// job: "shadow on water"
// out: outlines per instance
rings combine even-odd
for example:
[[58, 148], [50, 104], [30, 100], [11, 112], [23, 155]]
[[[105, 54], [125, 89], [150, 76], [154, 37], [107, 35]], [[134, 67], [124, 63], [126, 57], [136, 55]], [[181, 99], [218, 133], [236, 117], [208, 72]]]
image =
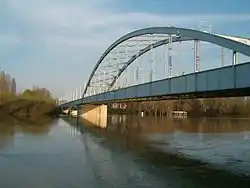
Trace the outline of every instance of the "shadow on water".
[[[235, 133], [243, 131], [250, 131], [250, 126], [248, 124], [249, 120], [239, 119], [210, 119], [209, 121], [205, 119], [172, 120], [148, 118], [143, 118], [123, 116], [111, 116], [109, 119], [107, 128], [103, 129], [85, 120], [63, 119], [76, 128], [84, 135], [87, 131], [98, 138], [102, 138], [99, 144], [108, 149], [111, 148], [117, 152], [124, 150], [133, 152], [138, 158], [138, 162], [141, 162], [154, 165], [156, 175], [163, 178], [164, 180], [169, 173], [180, 176], [184, 179], [188, 179], [199, 184], [202, 187], [212, 187], [216, 188], [227, 187], [249, 187], [250, 183], [250, 177], [245, 175], [235, 174], [229, 171], [206, 162], [186, 156], [180, 153], [168, 152], [162, 150], [152, 145], [151, 141], [146, 139], [145, 135], [157, 133], [165, 134], [177, 131], [192, 133]], [[238, 123], [243, 121], [247, 123]]]

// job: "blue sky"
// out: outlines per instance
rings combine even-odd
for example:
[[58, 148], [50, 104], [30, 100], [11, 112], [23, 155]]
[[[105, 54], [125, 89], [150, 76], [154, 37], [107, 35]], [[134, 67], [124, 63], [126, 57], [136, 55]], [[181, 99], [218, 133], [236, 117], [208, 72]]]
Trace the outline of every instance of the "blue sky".
[[70, 90], [83, 84], [102, 52], [116, 39], [126, 33], [140, 28], [152, 26], [165, 26], [172, 25], [180, 27], [197, 28], [200, 21], [209, 21], [213, 26], [213, 31], [217, 33], [250, 37], [250, 14], [249, 10], [250, 4], [250, 0], [211, 0], [207, 1], [193, 0], [110, 0], [38, 0], [34, 1], [26, 0], [0, 0], [0, 67], [11, 74], [16, 77], [19, 90], [36, 85], [49, 88], [55, 96], [59, 96]]
[[141, 10], [150, 12], [161, 13], [166, 14], [164, 13], [184, 14], [189, 13], [187, 14], [200, 13], [204, 14], [217, 13], [240, 13], [245, 12], [245, 13], [249, 12], [249, 1], [247, 0], [239, 0], [241, 1], [233, 0], [216, 0], [218, 1], [213, 0], [209, 1], [193, 0], [186, 1], [186, 0], [147, 0], [126, 0], [128, 1], [123, 1], [123, 7], [125, 7], [125, 10], [131, 10], [131, 8], [138, 11], [142, 11]]

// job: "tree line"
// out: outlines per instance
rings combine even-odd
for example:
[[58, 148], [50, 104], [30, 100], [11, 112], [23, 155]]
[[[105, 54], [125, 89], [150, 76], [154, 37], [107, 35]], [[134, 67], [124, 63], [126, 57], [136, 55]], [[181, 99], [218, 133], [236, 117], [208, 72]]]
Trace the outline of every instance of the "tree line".
[[7, 115], [20, 116], [31, 116], [44, 115], [49, 113], [53, 110], [56, 105], [56, 99], [54, 99], [50, 91], [46, 88], [34, 87], [31, 89], [27, 89], [22, 92], [17, 94], [16, 91], [16, 83], [15, 78], [11, 77], [11, 75], [10, 74], [6, 74], [4, 71], [0, 71], [0, 116], [2, 116], [6, 117]]
[[114, 109], [110, 108], [110, 112], [119, 113], [123, 113], [134, 114], [143, 111], [148, 115], [159, 116], [171, 116], [173, 111], [186, 111], [188, 114], [188, 116], [250, 116], [250, 100], [246, 97], [236, 97], [232, 98], [221, 98], [199, 99], [188, 99], [172, 100], [154, 101], [132, 102], [126, 103], [126, 109], [119, 108], [121, 109]]
[[10, 93], [15, 94], [16, 92], [16, 82], [15, 78], [14, 78], [9, 74], [5, 73], [2, 69], [2, 71], [0, 71], [0, 93]]
[[50, 91], [49, 90], [45, 88], [34, 87], [31, 89], [27, 89], [22, 92], [23, 93], [18, 94], [14, 94], [10, 92], [0, 92], [0, 105], [14, 100], [24, 99], [29, 100], [38, 100], [50, 102], [55, 102], [55, 100], [52, 95]]
[[27, 89], [23, 92], [17, 95], [14, 95], [10, 93], [0, 93], [0, 117], [2, 116], [6, 117], [11, 116], [26, 117], [30, 117], [34, 116], [35, 117], [43, 115], [47, 115], [54, 109], [56, 105], [56, 101], [52, 96], [50, 92], [45, 88], [41, 88], [35, 87], [32, 89]]

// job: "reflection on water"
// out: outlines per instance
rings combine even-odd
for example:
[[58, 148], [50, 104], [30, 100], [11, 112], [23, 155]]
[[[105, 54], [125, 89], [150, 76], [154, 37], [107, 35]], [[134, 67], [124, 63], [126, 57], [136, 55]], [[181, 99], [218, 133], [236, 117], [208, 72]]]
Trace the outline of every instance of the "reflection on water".
[[51, 124], [54, 120], [48, 117], [41, 117], [25, 118], [11, 117], [10, 115], [10, 117], [2, 119], [0, 119], [0, 134], [5, 134], [5, 131], [3, 130], [13, 130], [17, 131], [30, 133], [33, 134], [37, 133], [38, 134], [46, 134], [50, 131], [49, 130]]
[[34, 135], [37, 134], [48, 134], [50, 130], [50, 126], [53, 119], [46, 117], [39, 117], [34, 119], [30, 118], [21, 119], [16, 117], [9, 117], [7, 118], [0, 118], [0, 152], [7, 145], [12, 143], [12, 139], [14, 139], [16, 133], [17, 134], [21, 134], [21, 133]]
[[250, 176], [250, 119], [225, 119], [227, 118], [215, 119], [212, 118], [208, 119], [172, 119], [168, 120], [159, 118], [143, 118], [123, 116], [113, 116], [111, 119], [111, 126], [108, 128], [114, 130], [118, 129], [118, 132], [124, 134], [126, 130], [131, 130], [145, 139], [152, 146], [168, 153], [172, 153], [184, 156], [187, 158], [197, 159], [203, 162], [206, 162], [219, 168], [226, 169], [234, 173]]
[[[195, 176], [196, 180], [204, 175], [214, 179], [215, 182], [217, 178], [224, 178], [224, 184], [229, 185], [234, 184], [237, 178], [231, 178], [232, 174], [242, 177], [244, 181], [250, 177], [250, 119], [227, 119], [223, 118], [219, 119], [171, 119], [152, 118], [148, 117], [144, 118], [138, 118], [138, 116], [110, 116], [109, 125], [106, 130], [100, 129], [93, 129], [99, 134], [106, 135], [111, 142], [116, 142], [120, 140], [118, 148], [122, 144], [131, 150], [135, 150], [144, 157], [150, 160], [150, 163], [170, 166], [175, 168], [179, 168], [186, 171], [188, 176], [192, 174]], [[185, 169], [187, 165], [189, 170]], [[122, 135], [122, 137], [118, 136], [116, 135]], [[144, 146], [141, 145], [143, 141]]]
[[177, 131], [189, 133], [231, 133], [238, 133], [246, 131], [250, 132], [250, 119], [240, 119], [218, 118], [214, 118], [180, 119], [175, 119], [157, 118], [147, 117], [141, 118], [137, 116], [115, 115], [110, 116], [110, 120], [109, 129], [118, 129], [121, 127], [128, 127], [134, 129], [140, 127], [141, 133], [172, 133]]
[[198, 187], [249, 187], [250, 181], [249, 135], [250, 131], [250, 120], [244, 119], [202, 119], [172, 120], [149, 118], [143, 118], [132, 116], [110, 116], [108, 122], [108, 126], [103, 129], [85, 120], [79, 120], [67, 118], [54, 120], [48, 119], [24, 120], [16, 119], [0, 120], [0, 187], [10, 187], [17, 188], [22, 187], [31, 188], [35, 187], [50, 188], [58, 187], [62, 188], [79, 187], [95, 188], [100, 187], [185, 187], [193, 188]]

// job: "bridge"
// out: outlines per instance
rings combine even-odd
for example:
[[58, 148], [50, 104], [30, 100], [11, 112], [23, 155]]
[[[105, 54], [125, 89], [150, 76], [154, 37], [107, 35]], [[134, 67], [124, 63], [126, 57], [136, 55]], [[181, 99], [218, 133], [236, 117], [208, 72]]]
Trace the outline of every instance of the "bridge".
[[[91, 116], [96, 116], [96, 114], [106, 114], [106, 105], [111, 102], [117, 102], [147, 100], [158, 100], [167, 99], [190, 98], [223, 97], [240, 96], [246, 96], [250, 94], [250, 39], [236, 36], [231, 36], [184, 28], [168, 27], [153, 27], [134, 31], [123, 36], [110, 45], [97, 62], [84, 88], [80, 88], [78, 95], [76, 89], [72, 94], [72, 100], [62, 99], [58, 106], [63, 109], [83, 106], [85, 117], [87, 113], [95, 109]], [[211, 62], [202, 61], [202, 57], [208, 54], [207, 58]], [[213, 44], [212, 49], [217, 48], [217, 52], [213, 50], [209, 50], [208, 44]], [[239, 54], [243, 57], [243, 62], [239, 61]], [[192, 45], [191, 49], [186, 47], [185, 44]], [[201, 53], [203, 45], [205, 48], [205, 52]], [[207, 67], [212, 63], [215, 67]], [[215, 55], [219, 50], [219, 55]], [[158, 54], [161, 49], [161, 55]], [[181, 57], [184, 56], [184, 62]], [[183, 54], [182, 48], [185, 49]], [[177, 52], [173, 49], [177, 48]], [[225, 57], [229, 54], [229, 58]], [[191, 57], [191, 61], [187, 59]]]

